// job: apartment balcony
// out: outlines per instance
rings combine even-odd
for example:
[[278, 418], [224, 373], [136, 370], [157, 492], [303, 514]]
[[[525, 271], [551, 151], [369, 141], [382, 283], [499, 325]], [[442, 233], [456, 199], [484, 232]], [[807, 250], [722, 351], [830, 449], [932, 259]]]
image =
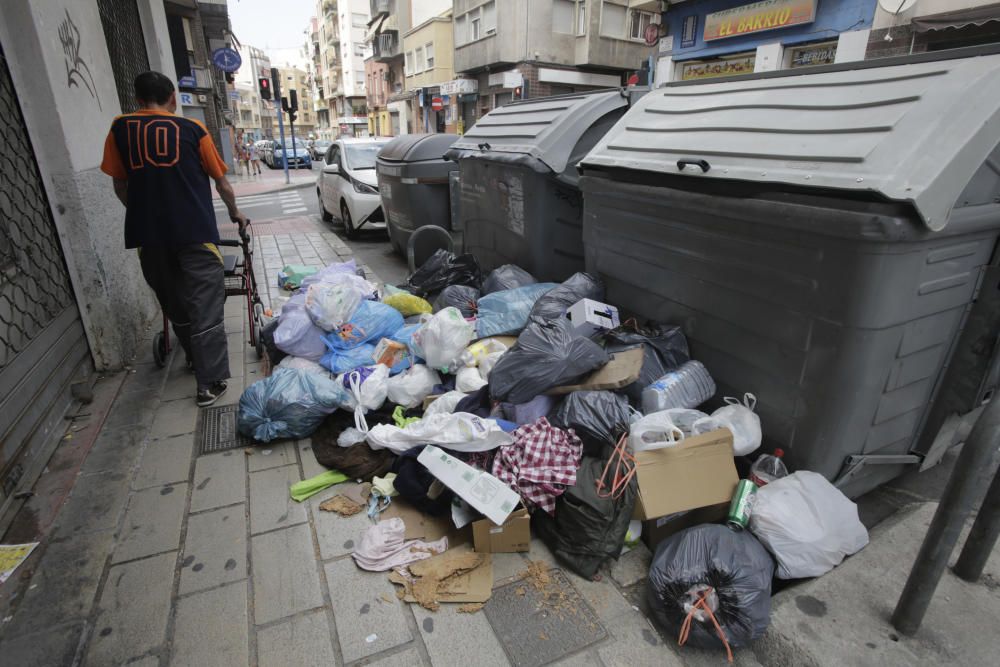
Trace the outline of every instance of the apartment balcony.
[[395, 30], [389, 30], [378, 33], [372, 41], [373, 47], [373, 56], [376, 62], [388, 62], [402, 54], [401, 42], [399, 38], [399, 33]]

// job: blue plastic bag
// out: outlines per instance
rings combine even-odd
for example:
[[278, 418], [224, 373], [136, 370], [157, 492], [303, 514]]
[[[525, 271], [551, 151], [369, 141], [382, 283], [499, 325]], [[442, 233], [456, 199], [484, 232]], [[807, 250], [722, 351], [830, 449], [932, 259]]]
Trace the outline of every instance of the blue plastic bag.
[[258, 381], [248, 387], [240, 397], [237, 424], [239, 432], [260, 442], [268, 442], [280, 438], [302, 438], [310, 436], [319, 426], [326, 417], [347, 401], [347, 393], [337, 381], [312, 372], [278, 367], [270, 377]]
[[403, 316], [394, 308], [376, 301], [362, 301], [349, 321], [336, 330], [324, 335], [323, 339], [328, 348], [333, 351], [340, 351], [353, 349], [365, 343], [375, 343], [381, 338], [390, 336], [404, 326]]
[[477, 303], [476, 333], [479, 338], [501, 335], [516, 335], [525, 328], [530, 313], [536, 301], [547, 292], [557, 287], [556, 283], [538, 283], [513, 289], [494, 292], [481, 297]]
[[375, 346], [371, 344], [365, 343], [347, 350], [328, 350], [320, 362], [325, 368], [338, 375], [362, 366], [372, 365]]

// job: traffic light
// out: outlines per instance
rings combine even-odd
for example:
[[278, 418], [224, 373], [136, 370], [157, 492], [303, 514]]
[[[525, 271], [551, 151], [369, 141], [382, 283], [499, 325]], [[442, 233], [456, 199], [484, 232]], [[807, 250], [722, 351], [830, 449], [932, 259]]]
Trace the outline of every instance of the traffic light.
[[271, 100], [272, 96], [271, 89], [271, 83], [269, 79], [265, 77], [262, 77], [258, 79], [259, 90], [261, 99], [266, 100]]
[[290, 122], [294, 122], [297, 118], [297, 114], [295, 110], [288, 110], [288, 115]]
[[513, 98], [516, 99], [522, 99], [522, 87], [519, 86], [514, 88], [513, 94]]
[[289, 89], [289, 109], [292, 111], [296, 111], [298, 108], [297, 91], [294, 89]]

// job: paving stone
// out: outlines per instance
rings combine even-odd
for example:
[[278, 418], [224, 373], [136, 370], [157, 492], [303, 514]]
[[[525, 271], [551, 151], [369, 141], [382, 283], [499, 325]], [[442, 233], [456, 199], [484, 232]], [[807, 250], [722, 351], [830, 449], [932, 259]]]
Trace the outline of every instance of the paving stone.
[[159, 667], [159, 658], [155, 656], [149, 656], [127, 663], [129, 667]]
[[419, 652], [415, 648], [411, 648], [404, 651], [379, 659], [364, 663], [373, 667], [412, 667], [425, 664]]
[[[412, 638], [406, 619], [404, 604], [396, 599], [394, 587], [383, 573], [372, 573], [361, 570], [348, 558], [325, 564], [326, 579], [330, 586], [333, 610], [344, 661], [351, 662], [409, 642]], [[374, 642], [366, 640], [372, 635], [376, 635]], [[392, 602], [386, 602], [383, 595]]]
[[162, 401], [171, 401], [184, 399], [193, 401], [196, 395], [197, 386], [197, 382], [194, 375], [186, 368], [182, 368], [177, 370], [172, 370], [168, 376], [164, 385], [162, 397]]
[[108, 472], [129, 473], [140, 457], [148, 428], [140, 425], [133, 425], [109, 429], [102, 429], [90, 450], [80, 469], [81, 473], [88, 474], [100, 472]]
[[246, 455], [238, 449], [200, 457], [196, 459], [190, 511], [195, 512], [246, 501]]
[[530, 556], [530, 553], [495, 553], [492, 557], [495, 584], [508, 579], [521, 577], [527, 568], [527, 562], [524, 556]]
[[306, 438], [296, 442], [305, 480], [327, 471], [327, 468], [319, 464], [312, 450], [312, 442], [310, 438]]
[[187, 399], [180, 399], [161, 403], [157, 411], [150, 430], [150, 438], [168, 438], [172, 436], [193, 433], [195, 429], [198, 408], [195, 402]]
[[252, 537], [251, 542], [255, 621], [259, 626], [295, 613], [321, 606], [323, 602], [311, 532], [308, 525], [301, 525]]
[[132, 657], [143, 655], [164, 642], [170, 612], [174, 570], [177, 556], [176, 552], [111, 567], [98, 605], [99, 611], [87, 655], [87, 664], [94, 665], [120, 664]]
[[133, 488], [141, 489], [173, 483], [189, 481], [190, 467], [194, 444], [192, 435], [182, 435], [163, 439], [150, 439], [147, 443], [141, 459], [139, 469], [133, 481]]
[[425, 645], [432, 663], [436, 667], [465, 667], [469, 665], [490, 666], [504, 666], [510, 664], [484, 613], [480, 611], [474, 614], [460, 613], [457, 604], [443, 604], [437, 612], [431, 612], [415, 604], [410, 607], [413, 611]]
[[606, 667], [594, 649], [582, 652], [573, 654], [563, 659], [550, 663], [552, 667]]
[[638, 545], [622, 556], [616, 561], [611, 561], [610, 572], [611, 577], [621, 586], [626, 587], [633, 585], [647, 576], [652, 556], [651, 552], [645, 544], [641, 542]]
[[326, 610], [320, 610], [295, 617], [268, 627], [257, 629], [257, 643], [258, 667], [277, 667], [313, 665], [319, 666], [336, 665], [336, 660], [331, 640], [332, 636]]
[[309, 508], [319, 544], [321, 558], [324, 560], [352, 553], [360, 541], [365, 531], [370, 527], [371, 523], [364, 512], [348, 517], [342, 517], [334, 513], [319, 510], [319, 504], [339, 493], [338, 488], [334, 486], [323, 491], [305, 501]]
[[247, 589], [245, 581], [178, 599], [170, 664], [181, 666], [195, 665], [202, 667], [237, 665], [247, 665], [249, 659], [247, 609]]
[[89, 614], [95, 598], [99, 581], [108, 555], [114, 543], [114, 531], [109, 529], [104, 531], [82, 534], [51, 541], [46, 545], [41, 558], [35, 566], [31, 581], [10, 622], [2, 626], [4, 635], [12, 637], [75, 620], [84, 620]]
[[55, 536], [67, 536], [77, 533], [92, 532], [117, 528], [118, 522], [128, 497], [128, 479], [126, 473], [100, 473], [78, 476], [70, 494], [57, 516]]
[[81, 622], [58, 627], [52, 627], [30, 634], [17, 637], [5, 636], [0, 646], [3, 664], [20, 667], [69, 665], [73, 664], [81, 637], [86, 625]]
[[182, 551], [182, 564], [179, 594], [184, 595], [188, 593], [247, 578], [246, 549], [246, 527], [245, 504], [211, 511], [189, 517], [184, 547]]
[[120, 391], [118, 397], [112, 407], [103, 427], [108, 430], [131, 425], [150, 426], [160, 403], [160, 390], [146, 389], [128, 392]]
[[152, 488], [134, 493], [127, 509], [118, 544], [115, 550], [112, 562], [117, 563], [179, 548], [181, 527], [185, 508], [188, 485], [185, 483]]
[[307, 521], [306, 507], [290, 498], [289, 487], [300, 479], [298, 466], [284, 466], [250, 474], [250, 504], [251, 532], [255, 534], [300, 523]]
[[253, 454], [248, 457], [249, 472], [257, 472], [263, 470], [297, 463], [293, 442], [283, 442], [272, 445], [266, 444], [254, 447]]
[[[667, 667], [681, 667], [686, 664], [672, 649], [665, 644], [648, 619], [638, 612], [630, 611], [605, 622], [605, 626], [614, 641], [603, 644], [596, 649], [603, 663], [609, 667], [634, 667], [638, 665], [661, 665]], [[716, 664], [723, 664], [725, 660], [724, 652], [720, 652]]]

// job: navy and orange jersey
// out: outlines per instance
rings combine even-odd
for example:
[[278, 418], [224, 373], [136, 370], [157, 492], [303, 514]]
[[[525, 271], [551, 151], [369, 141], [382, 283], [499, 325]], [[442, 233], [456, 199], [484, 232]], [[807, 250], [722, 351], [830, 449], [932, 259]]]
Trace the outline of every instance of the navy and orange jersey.
[[153, 246], [174, 247], [203, 243], [217, 243], [219, 238], [212, 200], [209, 178], [222, 178], [227, 169], [204, 125], [197, 121], [161, 111], [145, 109], [115, 118], [106, 140], [101, 170], [116, 179], [127, 180], [127, 207], [125, 223], [125, 248]]

